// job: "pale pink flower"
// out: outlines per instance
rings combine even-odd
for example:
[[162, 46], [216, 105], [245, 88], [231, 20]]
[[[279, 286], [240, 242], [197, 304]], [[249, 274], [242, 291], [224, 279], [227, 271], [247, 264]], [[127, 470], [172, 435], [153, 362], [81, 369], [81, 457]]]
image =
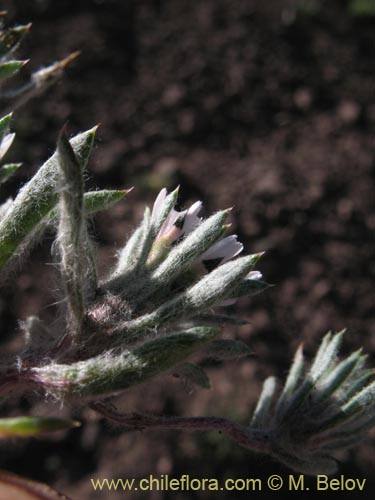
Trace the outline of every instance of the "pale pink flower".
[[[172, 208], [157, 235], [154, 244], [149, 263], [155, 260], [163, 247], [169, 247], [180, 238], [189, 234], [201, 223], [201, 219], [198, 215], [202, 208], [202, 201], [197, 201], [186, 210], [178, 211]], [[203, 263], [209, 271], [211, 267], [215, 267], [224, 263], [232, 259], [242, 252], [244, 247], [242, 243], [238, 241], [237, 235], [231, 235], [221, 239], [215, 243], [202, 254], [199, 260]], [[151, 224], [157, 220], [158, 215], [162, 210], [168, 193], [165, 187], [159, 193], [154, 203], [151, 216]], [[258, 280], [262, 278], [262, 274], [258, 271], [251, 271], [244, 279]], [[229, 304], [235, 301], [228, 301]]]
[[[173, 207], [171, 210], [163, 224], [156, 238], [156, 241], [164, 238], [172, 243], [182, 236], [185, 236], [192, 232], [200, 223], [201, 219], [198, 215], [202, 207], [202, 202], [197, 200], [189, 209], [181, 211], [176, 211]], [[163, 188], [159, 193], [154, 203], [151, 218], [151, 223], [156, 220], [158, 213], [162, 210], [167, 194], [166, 188]]]

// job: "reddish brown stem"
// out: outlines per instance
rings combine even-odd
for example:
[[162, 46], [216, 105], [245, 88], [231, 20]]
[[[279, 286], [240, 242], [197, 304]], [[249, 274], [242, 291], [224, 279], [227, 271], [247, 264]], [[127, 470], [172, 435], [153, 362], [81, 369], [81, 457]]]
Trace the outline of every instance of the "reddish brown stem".
[[159, 416], [139, 414], [134, 413], [130, 414], [121, 414], [112, 404], [107, 401], [98, 401], [90, 404], [91, 408], [105, 417], [125, 426], [135, 429], [157, 428], [170, 429], [176, 429], [192, 431], [220, 431], [241, 446], [256, 451], [267, 453], [270, 449], [271, 442], [269, 433], [259, 430], [246, 428], [246, 427], [221, 417], [187, 417], [165, 416]]

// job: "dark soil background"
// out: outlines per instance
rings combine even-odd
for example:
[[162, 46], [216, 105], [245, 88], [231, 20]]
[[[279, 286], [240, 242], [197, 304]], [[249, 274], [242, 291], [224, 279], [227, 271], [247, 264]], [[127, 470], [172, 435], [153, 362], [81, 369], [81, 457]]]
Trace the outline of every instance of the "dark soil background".
[[[181, 185], [181, 207], [200, 198], [205, 204], [206, 215], [220, 208], [235, 205], [231, 222], [248, 252], [267, 251], [259, 266], [267, 281], [276, 285], [259, 296], [239, 301], [235, 312], [249, 320], [249, 325], [224, 331], [224, 336], [246, 340], [254, 354], [247, 359], [208, 366], [212, 390], [195, 389], [170, 376], [128, 392], [119, 403], [124, 410], [184, 415], [222, 415], [246, 423], [257, 397], [262, 379], [271, 374], [284, 378], [297, 343], [304, 342], [307, 354], [313, 353], [325, 331], [348, 328], [343, 353], [364, 346], [374, 366], [375, 328], [373, 316], [374, 294], [374, 141], [372, 131], [375, 117], [374, 78], [375, 17], [354, 15], [348, 1], [267, 0], [209, 0], [195, 3], [187, 0], [28, 1], [0, 2], [9, 12], [9, 22], [33, 22], [33, 27], [19, 55], [30, 59], [29, 72], [81, 49], [80, 58], [70, 67], [63, 81], [16, 113], [13, 126], [18, 135], [12, 155], [25, 165], [1, 196], [12, 195], [53, 150], [58, 130], [68, 120], [72, 134], [101, 122], [97, 144], [90, 166], [90, 187], [137, 187], [125, 201], [96, 219], [95, 233], [102, 271], [107, 267], [140, 218], [145, 202], [150, 204], [160, 188]], [[207, 492], [173, 493], [93, 493], [89, 478], [147, 477], [160, 475], [222, 478], [264, 477], [273, 473], [286, 477], [290, 471], [269, 458], [249, 453], [216, 434], [196, 435], [179, 432], [126, 432], [101, 420], [91, 411], [40, 404], [31, 408], [32, 413], [73, 414], [84, 422], [82, 427], [62, 436], [0, 445], [0, 467], [51, 484], [75, 499], [220, 498]], [[52, 307], [54, 282], [48, 237], [32, 254], [32, 263], [21, 267], [11, 286], [1, 291], [0, 320], [12, 330], [17, 328], [17, 318], [37, 314], [52, 321], [57, 310]], [[367, 486], [360, 498], [374, 497], [375, 433], [363, 445], [341, 456], [340, 473], [356, 478], [367, 478]], [[22, 400], [9, 406], [10, 413], [28, 412], [32, 403]], [[269, 498], [267, 490], [245, 494], [255, 498]], [[221, 499], [245, 495], [220, 492]], [[337, 492], [341, 499], [353, 497], [352, 493]], [[7, 348], [15, 348], [17, 341], [8, 341]]]

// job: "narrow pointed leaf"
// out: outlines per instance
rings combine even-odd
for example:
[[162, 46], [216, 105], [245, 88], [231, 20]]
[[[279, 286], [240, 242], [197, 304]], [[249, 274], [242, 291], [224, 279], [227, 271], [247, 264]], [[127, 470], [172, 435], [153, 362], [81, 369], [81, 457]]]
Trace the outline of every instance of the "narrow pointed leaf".
[[45, 433], [63, 430], [79, 426], [79, 422], [70, 420], [52, 417], [14, 417], [12, 418], [4, 418], [0, 419], [0, 438], [21, 437], [27, 437], [36, 436]]
[[201, 314], [191, 319], [197, 324], [209, 324], [214, 325], [212, 324], [223, 325], [231, 325], [240, 326], [245, 325], [249, 323], [247, 320], [233, 316], [222, 315], [218, 314]]
[[7, 181], [22, 165], [21, 163], [14, 163], [10, 164], [7, 164], [0, 167], [0, 184], [1, 184]]
[[124, 351], [118, 355], [112, 354], [101, 355], [87, 360], [66, 365], [62, 364], [53, 364], [33, 369], [33, 373], [41, 385], [47, 390], [61, 395], [74, 396], [91, 396], [115, 393], [137, 384], [142, 383], [159, 374], [171, 369], [199, 349], [207, 342], [213, 339], [219, 332], [217, 328], [197, 327], [149, 341], [130, 351]]
[[276, 388], [276, 381], [275, 377], [269, 377], [264, 382], [262, 391], [252, 418], [250, 426], [253, 428], [260, 429], [265, 428], [269, 422], [269, 419], [271, 414], [269, 410], [272, 404]]
[[[0, 223], [0, 270], [4, 267], [11, 258], [21, 244], [56, 204], [58, 200], [57, 188], [59, 179], [59, 175], [57, 154], [55, 153], [38, 171], [32, 179], [22, 188], [14, 201], [12, 208], [8, 211], [5, 217]], [[95, 135], [96, 127], [88, 131], [77, 135], [71, 141], [72, 146], [83, 170], [85, 166], [92, 148]]]
[[167, 257], [152, 274], [152, 280], [157, 283], [163, 283], [186, 270], [187, 266], [195, 259], [211, 246], [214, 241], [219, 238], [223, 231], [223, 224], [228, 215], [229, 211], [225, 210], [213, 215], [204, 221], [178, 245], [171, 251]]
[[33, 73], [32, 77], [32, 81], [39, 92], [44, 88], [49, 86], [58, 80], [61, 76], [66, 67], [79, 56], [80, 52], [76, 51], [65, 58], [59, 61], [37, 71]]
[[8, 198], [5, 202], [0, 205], [0, 221], [4, 218], [6, 214], [9, 210], [11, 207], [13, 203], [13, 199], [12, 198]]
[[272, 286], [267, 283], [263, 281], [255, 279], [244, 279], [238, 286], [234, 291], [231, 298], [238, 298], [243, 296], [256, 294], [261, 292]]
[[[84, 211], [86, 215], [92, 215], [100, 211], [110, 208], [117, 203], [123, 199], [132, 190], [130, 189], [128, 190], [107, 190], [89, 191], [84, 193], [83, 202]], [[57, 217], [58, 213], [57, 207], [54, 207], [47, 216], [48, 220], [50, 221], [56, 217]]]
[[345, 393], [347, 399], [349, 399], [362, 390], [362, 388], [366, 386], [371, 380], [375, 378], [375, 371], [372, 369], [367, 369], [360, 372], [360, 376], [356, 378], [346, 390]]
[[0, 63], [0, 81], [2, 81], [10, 77], [19, 71], [27, 62], [28, 61], [12, 61], [4, 63]]
[[334, 393], [344, 382], [349, 376], [355, 368], [361, 356], [361, 349], [351, 355], [349, 358], [345, 359], [334, 368], [324, 379], [320, 380], [318, 386], [318, 390], [316, 398], [316, 402], [320, 402], [323, 401]]
[[133, 188], [125, 190], [105, 190], [91, 191], [84, 193], [84, 207], [86, 214], [94, 214], [99, 211], [106, 210], [125, 198], [132, 189]]
[[74, 331], [79, 334], [84, 316], [84, 304], [83, 293], [84, 287], [83, 250], [83, 240], [85, 229], [85, 221], [83, 213], [83, 194], [84, 186], [81, 166], [63, 130], [59, 137], [57, 146], [58, 160], [61, 172], [60, 204], [59, 217], [59, 227], [57, 240], [59, 245], [61, 262], [61, 271], [66, 293], [70, 316], [70, 321]]
[[300, 382], [304, 366], [303, 346], [301, 344], [297, 350], [295, 356], [282, 392], [276, 405], [276, 413], [278, 418], [280, 418], [284, 415], [287, 410], [288, 406], [288, 401], [291, 396]]
[[345, 330], [344, 330], [334, 335], [331, 340], [327, 335], [328, 340], [327, 344], [324, 338], [321, 347], [320, 347], [309, 372], [310, 376], [314, 382], [331, 368], [334, 363], [336, 359], [337, 352], [342, 342], [342, 340]]
[[0, 58], [2, 58], [9, 55], [16, 50], [20, 43], [23, 38], [31, 28], [31, 23], [26, 25], [19, 25], [0, 32]]
[[238, 340], [226, 339], [218, 339], [220, 340], [215, 340], [208, 345], [205, 351], [205, 355], [211, 358], [221, 360], [225, 360], [238, 359], [242, 357], [245, 357], [251, 354], [250, 348], [243, 342]]
[[188, 382], [206, 389], [210, 389], [210, 381], [208, 376], [206, 372], [199, 366], [193, 363], [184, 363], [179, 365], [175, 371], [176, 375], [183, 378]]
[[309, 459], [306, 457], [295, 456], [291, 454], [287, 453], [284, 450], [278, 449], [272, 451], [272, 455], [285, 465], [298, 472], [309, 475], [326, 474], [334, 474], [337, 470], [337, 461], [331, 457], [327, 456], [315, 456]]
[[0, 145], [0, 160], [4, 159], [3, 158], [6, 154], [8, 150], [11, 146], [15, 137], [15, 133], [9, 133], [2, 137]]
[[128, 273], [138, 266], [139, 261], [143, 252], [143, 248], [147, 241], [150, 228], [150, 220], [151, 214], [150, 209], [146, 206], [142, 222], [134, 232], [121, 251], [119, 252], [117, 265], [109, 280], [107, 281], [106, 286], [110, 289], [115, 289], [122, 286], [123, 282], [121, 275]]
[[33, 73], [29, 82], [18, 88], [7, 90], [2, 93], [2, 97], [7, 100], [8, 108], [14, 111], [16, 109], [23, 105], [31, 99], [40, 95], [41, 94], [52, 85], [61, 78], [65, 69], [79, 54], [79, 52], [75, 52], [64, 59], [47, 67], [45, 67]]
[[146, 262], [153, 244], [163, 224], [166, 220], [176, 203], [179, 189], [177, 187], [173, 192], [166, 196], [166, 197], [160, 211], [153, 215], [150, 222], [150, 230], [146, 241], [143, 246], [142, 253], [139, 264], [142, 265]]
[[2, 142], [4, 136], [9, 132], [10, 122], [12, 118], [13, 114], [11, 112], [0, 119], [0, 142]]
[[319, 429], [322, 431], [337, 429], [345, 424], [350, 423], [363, 416], [369, 414], [374, 411], [375, 393], [375, 380], [356, 394], [347, 402], [343, 406], [339, 407], [334, 415], [319, 424]]

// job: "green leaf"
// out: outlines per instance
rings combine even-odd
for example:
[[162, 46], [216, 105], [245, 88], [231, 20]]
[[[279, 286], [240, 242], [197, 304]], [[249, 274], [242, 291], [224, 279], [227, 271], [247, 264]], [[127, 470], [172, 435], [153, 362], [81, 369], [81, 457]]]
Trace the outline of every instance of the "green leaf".
[[0, 167], [0, 184], [5, 183], [22, 165], [22, 163], [10, 163], [12, 164], [7, 164]]
[[316, 401], [319, 402], [323, 401], [332, 395], [337, 389], [341, 387], [351, 374], [356, 367], [361, 358], [361, 350], [358, 350], [349, 357], [340, 362], [328, 375], [318, 382], [318, 392], [316, 397]]
[[213, 324], [222, 325], [230, 325], [241, 326], [250, 323], [246, 320], [238, 317], [218, 314], [200, 314], [191, 319], [197, 324], [204, 324], [204, 325], [208, 324], [215, 325]]
[[166, 196], [163, 204], [158, 213], [152, 213], [149, 232], [146, 240], [143, 246], [142, 250], [142, 254], [140, 257], [139, 265], [143, 265], [146, 261], [149, 256], [151, 250], [158, 234], [163, 225], [176, 203], [178, 195], [179, 189], [180, 188], [176, 188], [173, 192]]
[[259, 429], [266, 428], [271, 416], [270, 410], [273, 400], [276, 389], [276, 381], [275, 377], [268, 377], [265, 381], [263, 385], [262, 391], [252, 418], [251, 427]]
[[151, 277], [156, 286], [164, 285], [183, 272], [188, 269], [192, 262], [208, 249], [215, 241], [219, 239], [225, 229], [223, 227], [224, 222], [229, 213], [229, 210], [224, 210], [216, 213], [204, 221], [178, 245], [174, 247], [163, 262], [156, 268]]
[[263, 291], [272, 286], [272, 285], [260, 280], [254, 279], [244, 279], [235, 289], [230, 298], [238, 298], [247, 295], [251, 295], [259, 293]]
[[0, 142], [2, 141], [4, 136], [8, 133], [11, 119], [12, 119], [13, 114], [11, 113], [8, 114], [0, 119]]
[[59, 248], [61, 273], [63, 280], [69, 313], [68, 327], [76, 333], [80, 332], [84, 316], [84, 297], [83, 287], [85, 272], [81, 259], [84, 254], [83, 237], [86, 233], [85, 221], [83, 210], [84, 181], [80, 163], [63, 129], [60, 134], [57, 142], [58, 160], [60, 169], [61, 185], [59, 196], [59, 224], [57, 240]]
[[10, 55], [18, 46], [25, 35], [31, 28], [31, 23], [25, 25], [20, 25], [4, 30], [0, 31], [0, 58]]
[[78, 51], [72, 53], [65, 58], [61, 60], [39, 70], [33, 73], [31, 79], [37, 90], [40, 91], [40, 89], [46, 88], [60, 78], [63, 72], [69, 64], [73, 61], [79, 56], [80, 52]]
[[106, 353], [87, 360], [69, 364], [53, 364], [34, 368], [33, 371], [43, 388], [58, 395], [77, 396], [91, 396], [114, 393], [146, 381], [176, 366], [216, 336], [220, 330], [216, 328], [204, 327], [197, 327], [151, 340], [131, 350], [126, 350], [117, 355]]
[[360, 16], [364, 17], [371, 16], [375, 16], [375, 4], [373, 0], [352, 0], [349, 5], [349, 9], [351, 14], [355, 16]]
[[1, 81], [13, 75], [21, 69], [28, 61], [11, 61], [4, 63], [0, 64], [0, 81]]
[[[86, 215], [93, 215], [98, 212], [107, 209], [111, 207], [123, 199], [133, 189], [131, 188], [127, 190], [105, 190], [91, 191], [84, 193], [84, 197], [83, 202]], [[49, 220], [57, 217], [58, 213], [57, 207], [54, 207], [47, 216]]]
[[71, 420], [52, 417], [15, 417], [13, 418], [6, 418], [0, 419], [0, 439], [19, 437], [27, 437], [36, 436], [44, 433], [58, 431], [80, 426], [79, 422]]
[[87, 192], [84, 195], [84, 206], [86, 214], [93, 214], [99, 211], [108, 209], [123, 199], [133, 188], [125, 190], [103, 190]]
[[133, 270], [138, 268], [138, 264], [143, 253], [143, 249], [147, 241], [149, 232], [151, 214], [150, 209], [146, 207], [142, 221], [120, 252], [119, 252], [117, 265], [106, 284], [107, 289], [119, 289], [124, 288], [123, 277], [122, 275], [126, 275]]
[[[0, 224], [0, 270], [4, 268], [17, 249], [32, 231], [53, 208], [56, 204], [58, 200], [58, 196], [57, 189], [59, 181], [58, 160], [56, 152], [38, 171], [32, 179], [21, 189], [12, 206]], [[76, 155], [80, 163], [82, 169], [86, 166], [93, 144], [96, 128], [77, 135], [71, 140], [71, 144]]]
[[210, 388], [210, 381], [208, 376], [206, 372], [199, 366], [193, 363], [187, 363], [180, 364], [175, 371], [176, 375], [195, 385], [197, 385], [203, 388], [208, 389]]
[[283, 389], [276, 406], [277, 417], [280, 418], [284, 415], [286, 407], [288, 409], [288, 401], [291, 396], [296, 389], [297, 385], [301, 380], [301, 376], [303, 372], [304, 364], [303, 348], [302, 343], [298, 348], [295, 354], [294, 359], [287, 378]]
[[223, 360], [238, 359], [238, 358], [248, 356], [251, 352], [250, 348], [243, 342], [238, 340], [226, 339], [221, 339], [213, 341], [209, 344], [204, 354], [215, 359]]

